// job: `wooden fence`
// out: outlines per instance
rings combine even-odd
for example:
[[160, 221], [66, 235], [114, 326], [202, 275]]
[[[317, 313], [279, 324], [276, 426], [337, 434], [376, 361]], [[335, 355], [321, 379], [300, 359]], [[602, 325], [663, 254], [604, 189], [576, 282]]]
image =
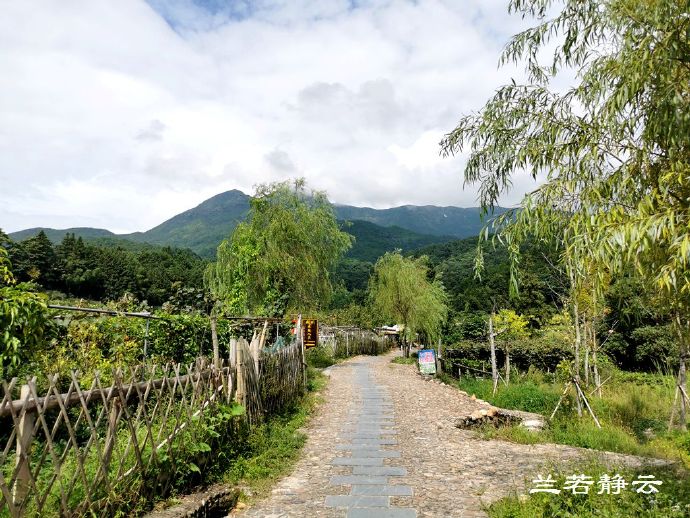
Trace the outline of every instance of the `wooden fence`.
[[104, 383], [98, 373], [93, 373], [90, 388], [84, 389], [85, 378], [73, 373], [67, 383], [53, 375], [40, 391], [34, 378], [23, 385], [16, 379], [0, 382], [0, 516], [51, 516], [112, 515], [127, 507], [126, 495], [167, 493], [180, 468], [202, 470], [211, 453], [204, 434], [220, 406], [236, 400], [245, 406], [247, 418], [252, 423], [259, 422], [267, 412], [277, 412], [298, 398], [304, 389], [302, 346], [299, 341], [274, 353], [264, 353], [241, 340], [234, 344], [234, 354], [229, 361], [212, 366], [202, 360], [190, 366], [139, 367], [117, 371], [110, 383]]
[[388, 351], [396, 342], [393, 336], [387, 335], [379, 335], [372, 331], [354, 327], [334, 327], [322, 326], [319, 331], [319, 341], [321, 346], [328, 347], [332, 349], [334, 357], [346, 357], [358, 355], [377, 355]]

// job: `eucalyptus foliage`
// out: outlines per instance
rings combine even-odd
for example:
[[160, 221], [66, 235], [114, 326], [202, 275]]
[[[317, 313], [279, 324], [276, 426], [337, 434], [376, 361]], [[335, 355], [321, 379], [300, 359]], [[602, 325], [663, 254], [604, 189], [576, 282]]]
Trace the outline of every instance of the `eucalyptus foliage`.
[[[565, 0], [511, 0], [510, 11], [536, 20], [536, 25], [513, 37], [503, 52], [501, 63], [525, 63], [527, 78], [525, 85], [513, 82], [500, 88], [480, 112], [465, 116], [441, 144], [446, 155], [469, 149], [465, 181], [479, 184], [481, 204], [489, 210], [511, 186], [511, 178], [519, 171], [527, 171], [542, 184], [526, 196], [519, 211], [512, 211], [493, 221], [493, 227], [512, 254], [513, 289], [518, 287], [519, 245], [529, 234], [558, 242], [573, 284], [579, 284], [586, 275], [602, 286], [608, 275], [631, 268], [676, 315], [676, 327], [681, 344], [681, 378], [684, 382], [684, 361], [690, 326], [690, 6], [687, 0]], [[563, 71], [576, 71], [575, 84], [559, 92], [553, 81]], [[554, 49], [548, 61], [542, 57]]]
[[338, 261], [352, 244], [352, 237], [339, 229], [332, 206], [323, 192], [307, 191], [303, 180], [259, 185], [250, 203], [248, 220], [238, 225], [229, 240], [224, 240], [218, 248], [217, 261], [208, 267], [205, 277], [206, 284], [228, 312], [235, 314], [252, 313], [266, 315], [280, 315], [290, 308], [304, 311], [318, 309], [328, 303], [332, 293], [331, 275]]
[[446, 304], [447, 297], [442, 285], [436, 279], [432, 282], [428, 280], [428, 265], [425, 257], [415, 259], [404, 257], [397, 251], [392, 253], [387, 253], [377, 261], [370, 283], [370, 296], [373, 310], [379, 317], [393, 321], [403, 325], [403, 334], [405, 349], [405, 356], [409, 355], [408, 339], [414, 338], [417, 333], [423, 333], [427, 339], [435, 341], [440, 335], [441, 328], [446, 319], [448, 310]]

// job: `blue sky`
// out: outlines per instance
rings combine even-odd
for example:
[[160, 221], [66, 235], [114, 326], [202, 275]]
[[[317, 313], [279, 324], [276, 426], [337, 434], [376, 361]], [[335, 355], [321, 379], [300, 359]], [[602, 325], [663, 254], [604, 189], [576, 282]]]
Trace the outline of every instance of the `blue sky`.
[[[35, 226], [94, 226], [121, 232], [145, 230], [219, 192], [235, 188], [251, 193], [254, 185], [303, 175], [311, 187], [326, 190], [334, 202], [385, 208], [403, 204], [476, 206], [476, 189], [462, 183], [463, 156], [441, 159], [438, 143], [464, 113], [479, 109], [499, 85], [522, 73], [516, 69], [497, 69], [499, 54], [508, 37], [525, 25], [518, 17], [508, 15], [506, 0], [361, 0], [261, 0], [254, 2], [210, 0], [42, 0], [37, 10], [35, 1], [0, 2], [0, 180], [0, 227], [9, 232]], [[535, 186], [529, 178], [517, 176], [514, 190], [503, 204], [517, 204], [523, 192]]]

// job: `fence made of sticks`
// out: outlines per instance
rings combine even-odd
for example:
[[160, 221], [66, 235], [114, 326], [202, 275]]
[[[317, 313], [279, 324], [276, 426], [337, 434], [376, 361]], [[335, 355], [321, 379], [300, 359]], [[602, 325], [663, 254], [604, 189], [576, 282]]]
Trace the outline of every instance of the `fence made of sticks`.
[[201, 472], [212, 457], [213, 429], [219, 414], [234, 415], [229, 409], [244, 407], [244, 418], [251, 424], [259, 422], [268, 414], [278, 412], [296, 401], [305, 389], [303, 348], [299, 339], [286, 347], [270, 352], [262, 351], [262, 338], [256, 337], [250, 344], [244, 339], [232, 341], [230, 359], [211, 362], [201, 359], [191, 365], [141, 366], [116, 371], [107, 381], [100, 373], [72, 374], [68, 381], [51, 375], [40, 387], [35, 378], [22, 383], [17, 378], [0, 382], [0, 516], [110, 516], [127, 509], [126, 495], [166, 495], [181, 469]]
[[322, 347], [327, 347], [331, 349], [334, 357], [346, 357], [358, 355], [378, 355], [386, 352], [397, 343], [393, 335], [380, 335], [372, 331], [355, 327], [346, 327], [342, 326], [338, 327], [322, 326], [319, 330], [319, 342]]

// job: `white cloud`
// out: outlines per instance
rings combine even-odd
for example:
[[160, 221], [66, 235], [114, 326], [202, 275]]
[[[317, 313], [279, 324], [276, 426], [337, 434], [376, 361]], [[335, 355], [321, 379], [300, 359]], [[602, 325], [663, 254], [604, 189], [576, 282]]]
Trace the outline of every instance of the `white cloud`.
[[[462, 157], [441, 160], [437, 143], [463, 113], [477, 109], [515, 70], [497, 70], [498, 54], [509, 35], [517, 31], [521, 21], [506, 14], [506, 0], [469, 0], [369, 1], [352, 3], [346, 0], [231, 2], [206, 1], [206, 8], [187, 0], [150, 0], [155, 9], [142, 0], [0, 1], [0, 186], [0, 227], [12, 231], [32, 226], [100, 226], [116, 231], [145, 230], [223, 190], [238, 188], [249, 192], [254, 184], [303, 174], [312, 186], [327, 190], [334, 202], [383, 207], [406, 203], [468, 206], [476, 204], [476, 191], [462, 188]], [[531, 182], [518, 178], [512, 204]]]

